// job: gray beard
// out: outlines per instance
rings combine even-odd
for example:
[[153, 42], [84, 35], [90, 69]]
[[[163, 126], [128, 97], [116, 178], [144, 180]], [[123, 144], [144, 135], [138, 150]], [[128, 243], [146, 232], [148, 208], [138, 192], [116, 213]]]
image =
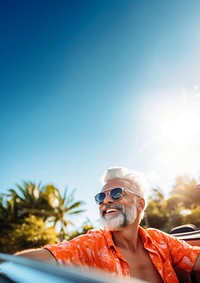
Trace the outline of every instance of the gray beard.
[[119, 213], [119, 215], [114, 217], [108, 217], [100, 211], [100, 218], [103, 225], [103, 226], [111, 231], [117, 231], [122, 229], [126, 227], [130, 224], [134, 222], [137, 216], [137, 210], [135, 205], [133, 203], [133, 206], [128, 208], [126, 208], [122, 205], [117, 203], [111, 203], [113, 204], [105, 205], [102, 208], [103, 212], [106, 208], [113, 208], [118, 209]]

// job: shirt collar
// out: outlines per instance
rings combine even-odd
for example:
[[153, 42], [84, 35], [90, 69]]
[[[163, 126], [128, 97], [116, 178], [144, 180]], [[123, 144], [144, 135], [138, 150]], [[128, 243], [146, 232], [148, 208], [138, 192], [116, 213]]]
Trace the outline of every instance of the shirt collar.
[[139, 225], [139, 229], [138, 231], [140, 238], [141, 238], [144, 245], [145, 246], [149, 245], [148, 244], [152, 242], [151, 238], [146, 230], [144, 229], [140, 226]]
[[111, 246], [115, 247], [114, 241], [113, 240], [111, 231], [107, 229], [103, 229], [105, 230], [102, 230], [104, 234], [106, 240], [109, 248], [113, 247]]
[[[141, 238], [144, 245], [145, 246], [149, 245], [150, 242], [152, 242], [150, 237], [146, 230], [145, 230], [140, 226], [139, 225], [139, 229], [138, 231], [139, 235]], [[105, 230], [102, 230], [104, 234], [106, 240], [109, 248], [111, 247], [115, 247], [115, 244], [113, 240], [111, 231], [107, 229], [103, 229]]]

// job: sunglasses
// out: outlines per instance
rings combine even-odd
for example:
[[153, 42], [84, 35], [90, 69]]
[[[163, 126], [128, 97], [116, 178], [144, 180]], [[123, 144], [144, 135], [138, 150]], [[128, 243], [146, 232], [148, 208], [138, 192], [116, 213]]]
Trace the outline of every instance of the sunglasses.
[[108, 193], [110, 197], [115, 201], [115, 200], [119, 200], [123, 195], [125, 191], [127, 191], [139, 197], [141, 197], [130, 190], [126, 188], [117, 187], [115, 188], [114, 188], [108, 191], [97, 193], [99, 194], [95, 195], [95, 200], [98, 205], [102, 204], [103, 203], [105, 198], [106, 198], [106, 197]]

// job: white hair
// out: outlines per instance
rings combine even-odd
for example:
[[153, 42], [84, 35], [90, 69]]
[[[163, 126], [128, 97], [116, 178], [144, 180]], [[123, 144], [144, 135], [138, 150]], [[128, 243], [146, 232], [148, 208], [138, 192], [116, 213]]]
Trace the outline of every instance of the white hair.
[[137, 194], [139, 196], [145, 199], [145, 209], [147, 204], [147, 200], [149, 189], [149, 185], [147, 181], [141, 172], [136, 171], [129, 169], [125, 167], [118, 167], [114, 166], [107, 169], [103, 174], [101, 178], [101, 181], [104, 186], [108, 181], [115, 179], [123, 179], [129, 181], [130, 181], [133, 186], [133, 192]]

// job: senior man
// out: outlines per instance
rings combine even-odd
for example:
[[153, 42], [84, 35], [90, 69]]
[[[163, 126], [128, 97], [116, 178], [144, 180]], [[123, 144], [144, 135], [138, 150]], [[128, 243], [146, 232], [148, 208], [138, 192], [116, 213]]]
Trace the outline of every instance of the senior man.
[[139, 224], [144, 215], [145, 208], [147, 205], [147, 186], [145, 181], [140, 173], [123, 167], [111, 167], [105, 171], [102, 177], [103, 184], [102, 191], [95, 196], [95, 200], [99, 207], [100, 216], [104, 229], [91, 229], [87, 234], [79, 236], [69, 241], [64, 241], [56, 245], [47, 245], [40, 249], [25, 251], [16, 254], [23, 256], [44, 261], [55, 262], [66, 265], [96, 268], [119, 276], [132, 277], [155, 283], [175, 283], [179, 282], [173, 267], [181, 268], [189, 272], [193, 270], [200, 271], [200, 248], [192, 246], [180, 240], [157, 229], [143, 229]]

